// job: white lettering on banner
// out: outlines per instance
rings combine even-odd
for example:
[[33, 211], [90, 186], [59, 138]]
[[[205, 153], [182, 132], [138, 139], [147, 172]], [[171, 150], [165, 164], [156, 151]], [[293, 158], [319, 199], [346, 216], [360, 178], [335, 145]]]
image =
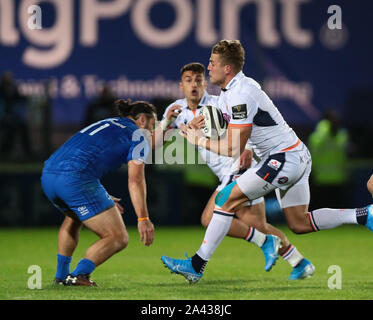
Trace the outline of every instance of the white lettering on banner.
[[[186, 38], [190, 31], [193, 23], [193, 7], [189, 0], [138, 0], [134, 6], [131, 16], [131, 23], [137, 36], [146, 43], [154, 47], [159, 47], [164, 48], [173, 47]], [[173, 7], [176, 16], [174, 24], [167, 29], [163, 30], [154, 27], [150, 19], [150, 10], [152, 6], [159, 2], [167, 2]]]
[[103, 19], [113, 19], [118, 17], [126, 13], [131, 3], [131, 0], [120, 0], [108, 1], [104, 2], [97, 0], [81, 0], [81, 15], [80, 36], [80, 40], [82, 45], [87, 46], [95, 46], [98, 41], [98, 26], [100, 18]]
[[[99, 41], [99, 22], [103, 19], [110, 20], [129, 15], [132, 30], [140, 40], [152, 47], [161, 48], [168, 48], [173, 47], [185, 40], [195, 26], [195, 37], [197, 44], [203, 47], [208, 47], [212, 45], [220, 38], [240, 39], [239, 29], [242, 24], [240, 20], [241, 12], [246, 5], [255, 5], [257, 14], [257, 25], [256, 30], [259, 44], [265, 47], [275, 47], [281, 45], [281, 34], [290, 45], [304, 49], [313, 45], [313, 34], [309, 31], [301, 29], [301, 5], [309, 4], [312, 0], [223, 0], [218, 4], [213, 0], [136, 0], [112, 0], [108, 1], [96, 0], [80, 0], [79, 13], [74, 12], [74, 0], [20, 0], [18, 8], [13, 0], [0, 0], [0, 45], [9, 46], [17, 46], [20, 41], [20, 31], [29, 43], [22, 56], [23, 62], [28, 66], [40, 69], [54, 68], [64, 63], [70, 56], [73, 50], [74, 40], [74, 17], [78, 15], [79, 31], [79, 45], [86, 47], [92, 47], [97, 45]], [[28, 23], [29, 16], [28, 11], [29, 6], [46, 3], [52, 4], [55, 11], [55, 21], [51, 27], [40, 29], [29, 29]], [[173, 24], [166, 28], [159, 28], [154, 25], [150, 16], [150, 10], [161, 2], [165, 3], [172, 8], [175, 16]], [[276, 26], [276, 10], [281, 10], [280, 31]], [[220, 23], [215, 22], [216, 10], [220, 10]], [[124, 37], [126, 30], [118, 30], [118, 37]], [[18, 9], [19, 31], [14, 18], [17, 14]], [[216, 30], [215, 25], [221, 25], [221, 30]]]
[[283, 5], [282, 17], [281, 19], [284, 35], [287, 41], [292, 45], [296, 47], [300, 47], [305, 48], [311, 46], [313, 41], [313, 37], [311, 32], [305, 30], [301, 30], [299, 26], [300, 18], [299, 20], [300, 15], [299, 10], [300, 4], [305, 2], [309, 2], [311, 0], [280, 0]]
[[213, 4], [214, 0], [197, 0], [196, 19], [197, 19], [196, 26], [196, 39], [198, 43], [202, 46], [206, 46], [207, 47], [217, 42], [218, 40], [218, 32], [214, 29], [215, 7]]
[[271, 77], [265, 79], [263, 83], [263, 87], [264, 91], [268, 94], [271, 99], [287, 99], [295, 102], [305, 113], [309, 118], [316, 120], [320, 117], [320, 113], [318, 109], [312, 104], [313, 90], [312, 84], [307, 82], [293, 82], [289, 80], [285, 77]]
[[16, 25], [14, 20], [15, 4], [13, 0], [0, 0], [0, 42], [6, 46], [15, 46], [18, 44], [20, 36], [18, 30], [16, 29]]
[[[178, 80], [168, 80], [160, 76], [147, 80], [134, 80], [128, 79], [125, 75], [121, 75], [117, 78], [105, 80], [94, 74], [90, 74], [84, 75], [79, 78], [74, 75], [68, 74], [59, 79], [55, 78], [49, 79], [49, 95], [55, 99], [59, 98], [70, 99], [84, 98], [89, 99], [95, 98], [100, 92], [105, 83], [115, 95], [121, 97], [138, 98], [149, 99], [153, 97], [178, 99], [183, 96]], [[294, 82], [285, 78], [269, 77], [263, 81], [263, 88], [272, 99], [288, 99], [294, 102], [302, 108], [309, 117], [314, 118], [320, 117], [318, 111], [311, 103], [313, 98], [313, 91], [312, 84], [307, 82]], [[45, 79], [35, 80], [27, 80], [17, 79], [18, 88], [23, 95], [42, 95], [45, 90]], [[219, 88], [210, 84], [207, 90], [212, 94], [219, 94]]]
[[34, 29], [30, 29], [28, 26], [28, 20], [29, 16], [28, 12], [28, 8], [36, 2], [39, 3], [44, 1], [26, 0], [22, 0], [19, 7], [19, 24], [23, 34], [28, 41], [34, 45], [45, 48], [41, 50], [34, 47], [27, 47], [22, 57], [23, 62], [29, 66], [42, 69], [55, 67], [66, 61], [70, 55], [73, 49], [73, 31], [74, 27], [73, 12], [73, 0], [66, 0], [62, 1], [58, 0], [49, 0], [47, 1], [54, 5], [56, 13], [56, 20], [52, 28], [44, 28], [40, 30]]

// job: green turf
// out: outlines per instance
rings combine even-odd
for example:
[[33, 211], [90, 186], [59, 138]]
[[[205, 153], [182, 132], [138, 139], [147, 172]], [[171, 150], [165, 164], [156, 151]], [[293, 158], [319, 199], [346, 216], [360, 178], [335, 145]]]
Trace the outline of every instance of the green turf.
[[[358, 226], [351, 226], [305, 235], [294, 235], [286, 228], [282, 228], [288, 236], [290, 240], [316, 267], [316, 274], [312, 278], [300, 281], [287, 280], [291, 270], [290, 266], [280, 258], [273, 270], [268, 273], [264, 272], [264, 257], [257, 247], [242, 240], [226, 238], [217, 250], [208, 265], [204, 276], [198, 284], [190, 285], [180, 276], [172, 275], [163, 266], [159, 257], [163, 254], [182, 259], [184, 251], [191, 255], [198, 249], [204, 233], [203, 229], [199, 227], [174, 228], [158, 227], [154, 244], [147, 248], [140, 244], [136, 228], [129, 228], [130, 243], [127, 248], [96, 269], [92, 277], [99, 285], [99, 288], [65, 287], [55, 287], [51, 285], [55, 272], [57, 228], [43, 229], [0, 229], [0, 299], [133, 299], [146, 300], [150, 299], [163, 300], [195, 299], [199, 300], [222, 299], [240, 299], [244, 300], [257, 299], [373, 299], [373, 278], [372, 263], [373, 235], [365, 228]], [[97, 239], [90, 231], [83, 230], [72, 263], [72, 268], [79, 261], [88, 245]], [[32, 275], [27, 272], [29, 265], [39, 265], [42, 271], [42, 290], [30, 290], [27, 286], [28, 278]], [[330, 265], [338, 265], [342, 271], [342, 288], [333, 290], [328, 288], [328, 280], [333, 274], [327, 273]]]

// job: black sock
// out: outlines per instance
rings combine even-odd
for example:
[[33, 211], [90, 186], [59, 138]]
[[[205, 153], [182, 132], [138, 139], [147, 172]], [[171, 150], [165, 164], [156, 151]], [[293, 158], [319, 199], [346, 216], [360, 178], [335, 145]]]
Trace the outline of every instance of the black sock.
[[197, 273], [199, 273], [203, 272], [205, 267], [207, 263], [207, 261], [202, 259], [201, 257], [196, 254], [191, 258], [192, 260], [192, 265], [194, 269]]
[[362, 207], [364, 208], [360, 208], [356, 209], [356, 217], [358, 224], [365, 225], [366, 225], [367, 221], [367, 218], [368, 212], [366, 207]]

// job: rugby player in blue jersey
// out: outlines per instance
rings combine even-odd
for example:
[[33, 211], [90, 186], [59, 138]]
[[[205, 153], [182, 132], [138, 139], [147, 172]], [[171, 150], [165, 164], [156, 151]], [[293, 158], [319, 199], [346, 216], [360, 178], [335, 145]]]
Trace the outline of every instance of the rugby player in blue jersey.
[[[57, 268], [54, 284], [93, 286], [98, 285], [89, 278], [95, 268], [107, 260], [114, 254], [124, 249], [128, 243], [128, 234], [121, 215], [123, 209], [119, 203], [120, 199], [110, 196], [100, 182], [100, 178], [107, 172], [120, 168], [122, 164], [128, 164], [128, 187], [132, 204], [138, 218], [138, 229], [141, 241], [147, 246], [152, 244], [154, 237], [154, 226], [150, 220], [146, 202], [146, 184], [144, 171], [145, 161], [151, 148], [149, 136], [145, 134], [147, 130], [153, 130], [156, 118], [156, 110], [154, 106], [144, 101], [132, 102], [118, 99], [115, 103], [120, 117], [104, 119], [88, 126], [74, 135], [45, 161], [44, 167], [41, 179], [42, 187], [49, 200], [66, 216], [60, 228], [58, 239]], [[70, 274], [70, 264], [73, 253], [78, 244], [79, 234], [82, 224], [98, 235], [100, 239], [94, 243], [87, 249], [84, 258], [80, 260], [75, 269]]]

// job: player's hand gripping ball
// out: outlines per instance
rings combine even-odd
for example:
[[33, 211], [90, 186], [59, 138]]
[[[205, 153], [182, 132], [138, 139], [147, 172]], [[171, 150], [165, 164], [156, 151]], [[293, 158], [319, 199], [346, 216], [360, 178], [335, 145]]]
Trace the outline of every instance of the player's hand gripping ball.
[[201, 108], [199, 114], [204, 117], [205, 124], [201, 129], [205, 137], [215, 139], [223, 135], [226, 131], [228, 125], [223, 116], [221, 110], [213, 106], [205, 106]]

